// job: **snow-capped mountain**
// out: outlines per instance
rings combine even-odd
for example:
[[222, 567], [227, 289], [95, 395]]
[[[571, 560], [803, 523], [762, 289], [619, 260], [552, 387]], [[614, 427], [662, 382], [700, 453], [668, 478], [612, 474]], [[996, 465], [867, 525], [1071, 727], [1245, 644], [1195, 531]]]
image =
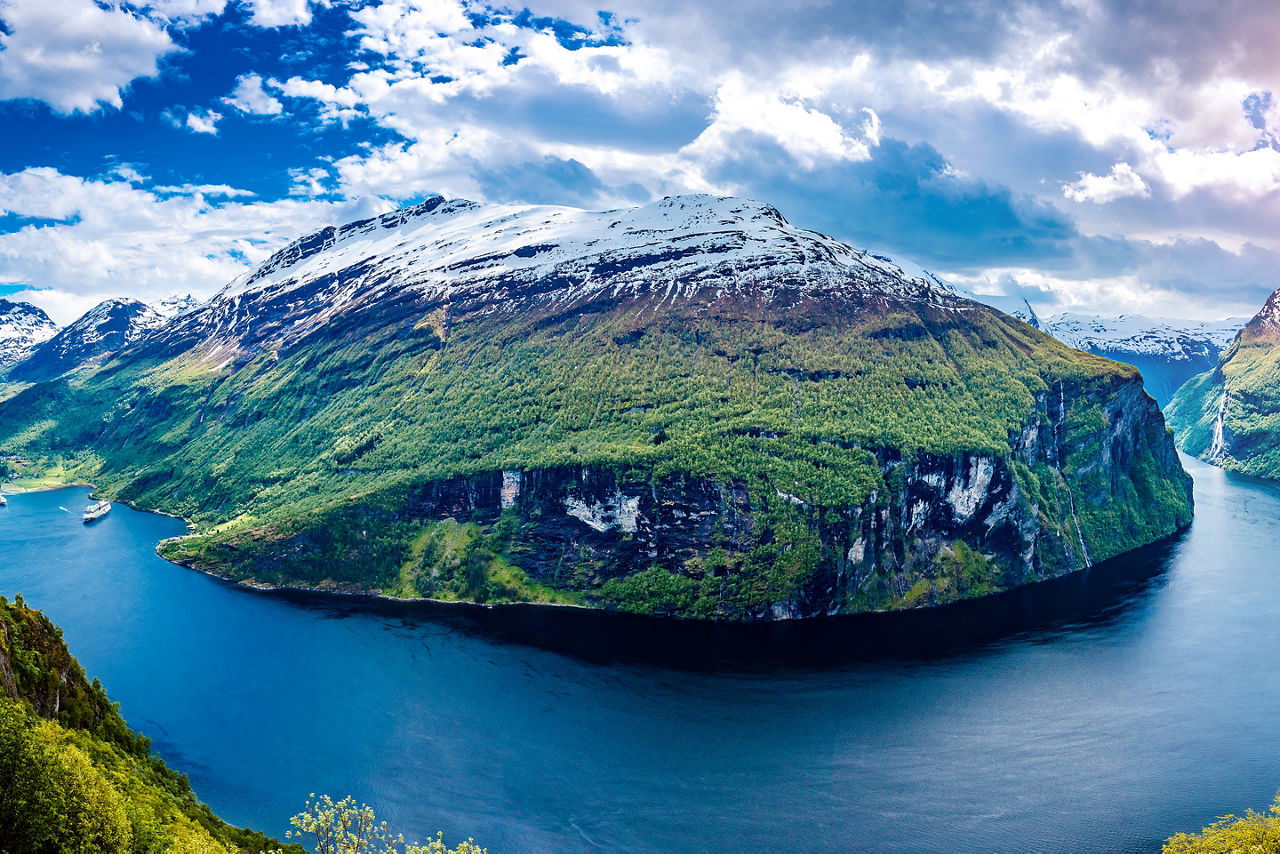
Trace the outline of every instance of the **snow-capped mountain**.
[[1193, 376], [1215, 367], [1222, 354], [1249, 318], [1235, 317], [1212, 321], [1183, 320], [1133, 315], [1107, 317], [1064, 312], [1044, 319], [1042, 329], [1074, 348], [1137, 366], [1143, 374], [1148, 391], [1163, 405], [1168, 403], [1181, 385]]
[[189, 294], [184, 295], [175, 295], [157, 303], [151, 303], [150, 307], [165, 319], [183, 314], [201, 305], [201, 301]]
[[822, 235], [792, 226], [772, 206], [740, 199], [697, 195], [673, 197], [637, 208], [599, 212], [564, 207], [487, 205], [433, 197], [414, 207], [338, 227], [327, 228], [292, 243], [257, 268], [232, 282], [209, 302], [174, 319], [159, 337], [168, 348], [186, 347], [194, 340], [216, 340], [226, 351], [284, 346], [361, 307], [400, 298], [447, 303], [454, 312], [510, 312], [535, 306], [560, 312], [597, 300], [655, 299], [677, 301], [708, 294], [727, 301], [746, 294], [752, 299], [792, 299], [807, 291], [836, 289], [859, 297], [908, 299], [963, 308], [969, 304], [937, 281], [909, 276], [895, 264]]
[[1142, 372], [1147, 390], [1164, 406], [1186, 380], [1215, 366], [1221, 353], [1228, 347], [1249, 318], [1233, 317], [1210, 321], [1183, 320], [1139, 315], [1104, 316], [1070, 312], [1040, 317], [1025, 299], [1017, 297], [966, 293], [968, 297], [1003, 311], [1077, 349], [1136, 366]]
[[26, 302], [15, 302], [0, 298], [0, 370], [19, 361], [28, 355], [31, 349], [55, 336], [59, 327], [39, 308]]
[[[941, 603], [1075, 571], [1173, 532], [1190, 521], [1190, 487], [1158, 409], [1132, 371], [1079, 353], [919, 272], [790, 224], [771, 206], [738, 199], [686, 195], [627, 210], [492, 206], [434, 198], [412, 208], [312, 234], [290, 245], [213, 297], [123, 347], [105, 366], [0, 401], [0, 441], [17, 448], [96, 453], [99, 487], [215, 525], [195, 554], [182, 545], [174, 558], [233, 577], [494, 601], [498, 585], [427, 558], [399, 588], [406, 535], [450, 517], [487, 527], [513, 508], [521, 520], [510, 544], [528, 578], [614, 608], [617, 589], [647, 612], [712, 619], [785, 619]], [[664, 571], [686, 598], [674, 604], [647, 593]], [[529, 595], [506, 585], [495, 598]], [[728, 581], [705, 569], [714, 558]]]
[[1226, 348], [1250, 318], [1233, 317], [1212, 321], [1194, 321], [1132, 315], [1108, 317], [1075, 313], [1064, 313], [1048, 317], [1043, 327], [1060, 340], [1078, 349], [1095, 352], [1104, 350], [1165, 357], [1175, 360], [1189, 360], [1205, 355], [1207, 351], [1220, 352]]
[[28, 356], [9, 370], [9, 378], [21, 381], [32, 381], [58, 375], [86, 364], [100, 362], [159, 327], [167, 319], [153, 308], [137, 300], [125, 299], [111, 299], [100, 303], [84, 315], [49, 339], [31, 350]]

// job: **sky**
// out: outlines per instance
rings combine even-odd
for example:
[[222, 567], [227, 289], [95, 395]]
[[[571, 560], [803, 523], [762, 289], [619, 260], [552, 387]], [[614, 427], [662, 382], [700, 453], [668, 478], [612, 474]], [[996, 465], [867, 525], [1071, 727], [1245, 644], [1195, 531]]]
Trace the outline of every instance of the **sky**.
[[908, 259], [970, 291], [1026, 297], [1039, 312], [1135, 313], [1204, 319], [1253, 314], [1280, 282], [1280, 9], [1270, 0], [1016, 0], [848, 2], [833, 0], [528, 0], [528, 7], [455, 0], [161, 0], [127, 3], [86, 0], [0, 0], [0, 295], [34, 302], [64, 324], [108, 296], [155, 300], [188, 292], [203, 299], [289, 241], [313, 230], [414, 203], [433, 193], [488, 202], [618, 208], [690, 191], [743, 196], [774, 204], [792, 222], [882, 254]]

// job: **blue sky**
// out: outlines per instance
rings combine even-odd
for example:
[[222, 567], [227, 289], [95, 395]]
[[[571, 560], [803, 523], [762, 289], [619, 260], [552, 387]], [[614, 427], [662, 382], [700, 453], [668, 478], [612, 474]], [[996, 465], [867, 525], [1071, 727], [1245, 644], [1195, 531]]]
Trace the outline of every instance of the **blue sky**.
[[437, 193], [493, 202], [616, 208], [686, 191], [741, 195], [773, 203], [793, 222], [924, 266], [974, 291], [1027, 296], [1044, 313], [1065, 310], [1209, 317], [1252, 313], [1280, 282], [1280, 145], [1277, 141], [1280, 16], [1269, 3], [1078, 0], [941, 4], [927, 0], [885, 2], [620, 0], [612, 5], [562, 0], [512, 7], [460, 0], [158, 0], [130, 5], [82, 0], [0, 0], [0, 293], [17, 293], [65, 322], [109, 295], [155, 300], [180, 292], [207, 296], [285, 242], [324, 224], [359, 218]]

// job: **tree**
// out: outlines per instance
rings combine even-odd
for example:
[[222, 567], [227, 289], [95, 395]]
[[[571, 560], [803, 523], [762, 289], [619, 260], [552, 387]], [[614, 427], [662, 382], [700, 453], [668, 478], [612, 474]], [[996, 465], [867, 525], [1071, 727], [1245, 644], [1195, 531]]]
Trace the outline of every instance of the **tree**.
[[349, 796], [335, 803], [328, 794], [316, 798], [313, 792], [308, 799], [305, 810], [290, 819], [295, 830], [288, 831], [287, 838], [302, 840], [314, 845], [317, 854], [487, 854], [487, 849], [482, 849], [469, 839], [451, 850], [446, 846], [440, 833], [425, 845], [405, 842], [402, 834], [392, 835], [385, 822], [378, 822], [372, 808], [367, 805], [357, 806], [353, 798]]
[[1249, 809], [1244, 817], [1228, 815], [1196, 834], [1179, 833], [1166, 841], [1163, 850], [1163, 854], [1234, 854], [1238, 852], [1255, 852], [1262, 854], [1280, 851], [1280, 793], [1266, 815]]

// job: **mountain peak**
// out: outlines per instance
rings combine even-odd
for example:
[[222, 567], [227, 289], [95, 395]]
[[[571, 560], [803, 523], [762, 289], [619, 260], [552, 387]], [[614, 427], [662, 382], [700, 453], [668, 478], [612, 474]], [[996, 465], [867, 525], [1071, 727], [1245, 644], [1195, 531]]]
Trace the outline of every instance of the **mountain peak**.
[[31, 304], [0, 298], [0, 368], [4, 368], [25, 358], [32, 348], [48, 340], [58, 333], [58, 327], [43, 310]]
[[110, 298], [99, 303], [75, 321], [30, 351], [29, 355], [11, 368], [10, 377], [17, 380], [32, 381], [55, 376], [86, 364], [102, 362], [124, 347], [136, 341], [162, 324], [166, 317], [139, 300], [127, 298]]
[[668, 197], [639, 207], [594, 212], [570, 207], [493, 205], [433, 196], [418, 205], [338, 227], [330, 226], [291, 243], [254, 270], [230, 283], [218, 296], [229, 297], [265, 289], [286, 290], [323, 280], [331, 282], [336, 300], [358, 288], [415, 289], [440, 299], [512, 297], [538, 281], [537, 293], [551, 298], [546, 282], [555, 282], [554, 299], [573, 301], [607, 290], [620, 296], [667, 291], [678, 281], [680, 297], [704, 288], [750, 289], [768, 278], [768, 289], [843, 288], [866, 294], [954, 302], [955, 295], [935, 280], [913, 276], [886, 258], [865, 253], [825, 235], [792, 226], [775, 207], [751, 200], [699, 194]]

